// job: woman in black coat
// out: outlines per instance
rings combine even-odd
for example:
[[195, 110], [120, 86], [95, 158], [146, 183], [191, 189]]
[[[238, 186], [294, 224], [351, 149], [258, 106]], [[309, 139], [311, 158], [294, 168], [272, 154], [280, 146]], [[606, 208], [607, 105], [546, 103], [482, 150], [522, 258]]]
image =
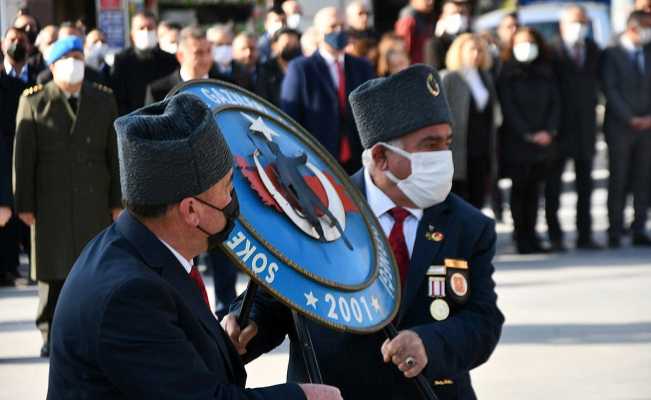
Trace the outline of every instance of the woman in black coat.
[[503, 143], [503, 157], [507, 174], [512, 180], [511, 209], [514, 225], [517, 249], [521, 254], [545, 251], [535, 230], [537, 220], [540, 186], [547, 173], [547, 166], [555, 150], [555, 139], [560, 121], [560, 97], [550, 58], [543, 39], [535, 30], [524, 27], [519, 29], [514, 36], [512, 45], [505, 51], [504, 62], [497, 86], [503, 113], [503, 124], [500, 130], [501, 139]]

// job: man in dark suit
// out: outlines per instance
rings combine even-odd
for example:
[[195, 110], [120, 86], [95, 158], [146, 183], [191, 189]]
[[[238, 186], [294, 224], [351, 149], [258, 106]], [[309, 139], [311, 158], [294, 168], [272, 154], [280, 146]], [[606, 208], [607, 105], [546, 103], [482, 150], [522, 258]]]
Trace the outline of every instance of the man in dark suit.
[[197, 26], [190, 26], [181, 30], [179, 38], [179, 44], [176, 56], [181, 67], [165, 77], [155, 81], [150, 84], [147, 89], [146, 104], [149, 104], [163, 100], [168, 93], [178, 84], [187, 81], [195, 79], [219, 79], [219, 73], [213, 62], [212, 47], [211, 43], [207, 40], [205, 30]]
[[[451, 139], [450, 114], [437, 74], [430, 66], [417, 65], [388, 78], [378, 78], [363, 84], [350, 95], [351, 105], [365, 150], [363, 156], [365, 168], [351, 178], [364, 195], [387, 235], [400, 270], [403, 295], [395, 322], [399, 335], [389, 342], [382, 333], [355, 335], [336, 332], [311, 322], [307, 323], [325, 383], [340, 387], [344, 399], [416, 399], [420, 396], [409, 379], [422, 372], [440, 399], [475, 399], [468, 372], [487, 360], [497, 344], [504, 319], [496, 304], [495, 285], [492, 278], [496, 236], [494, 222], [450, 191], [453, 173], [452, 155], [449, 149]], [[278, 345], [288, 333], [291, 341], [288, 380], [301, 382], [306, 376], [290, 312], [282, 305], [263, 294], [257, 297], [250, 316], [254, 322], [240, 333], [234, 314], [228, 314], [223, 324], [241, 353], [246, 350], [246, 358], [252, 358]], [[424, 107], [432, 111], [423, 113]]]
[[[9, 76], [2, 67], [0, 71], [0, 146], [3, 150], [0, 156], [0, 167], [3, 171], [3, 176], [7, 179], [5, 188], [11, 192], [13, 142], [15, 133], [15, 126], [18, 103], [21, 94], [25, 87], [25, 83], [20, 79]], [[12, 286], [18, 274], [19, 258], [19, 247], [22, 231], [28, 230], [15, 214], [9, 220], [0, 225], [0, 286]], [[7, 194], [0, 203], [3, 207], [13, 207], [13, 200]]]
[[162, 78], [176, 70], [179, 66], [175, 56], [161, 50], [157, 43], [156, 28], [156, 20], [152, 13], [145, 12], [134, 15], [131, 22], [131, 38], [134, 45], [126, 49], [116, 55], [111, 74], [111, 87], [114, 89], [120, 115], [126, 114], [144, 105], [147, 85], [154, 81]]
[[589, 20], [584, 8], [578, 5], [567, 6], [562, 14], [560, 21], [561, 41], [555, 45], [555, 69], [559, 84], [562, 104], [560, 127], [558, 133], [559, 154], [553, 161], [545, 186], [545, 209], [549, 238], [554, 251], [564, 251], [563, 234], [558, 217], [562, 184], [562, 175], [568, 160], [572, 158], [576, 175], [575, 184], [578, 197], [576, 221], [577, 233], [576, 247], [582, 249], [597, 249], [602, 248], [592, 239], [591, 197], [593, 187], [592, 170], [597, 128], [596, 123], [596, 109], [598, 98], [600, 62], [600, 50], [594, 41], [587, 37]]
[[257, 42], [258, 56], [258, 60], [261, 64], [267, 61], [272, 57], [272, 39], [275, 33], [286, 26], [286, 16], [284, 11], [280, 4], [269, 8], [266, 13], [264, 26], [265, 32], [260, 37]]
[[1, 48], [3, 57], [3, 73], [12, 77], [19, 79], [27, 85], [31, 85], [35, 83], [40, 70], [37, 69], [32, 65], [28, 63], [28, 53], [31, 48], [27, 35], [24, 31], [18, 28], [12, 27], [7, 30], [3, 39]]
[[282, 28], [275, 33], [271, 40], [272, 53], [270, 58], [259, 66], [258, 71], [258, 78], [256, 82], [256, 94], [266, 99], [276, 106], [281, 108], [281, 102], [280, 97], [282, 84], [289, 62], [302, 55], [299, 32], [289, 28]]
[[257, 81], [257, 75], [259, 63], [256, 36], [248, 32], [241, 32], [233, 39], [232, 48], [233, 64], [232, 62], [231, 80], [243, 88], [253, 92]]
[[437, 69], [442, 70], [446, 68], [446, 56], [454, 40], [462, 34], [471, 32], [472, 27], [470, 2], [466, 0], [445, 0], [441, 10], [441, 14], [437, 22], [433, 39], [426, 48], [425, 55], [425, 62], [435, 66]]
[[[11, 159], [7, 144], [0, 139], [0, 232], [4, 231], [12, 216], [13, 200], [11, 189]], [[7, 270], [6, 257], [3, 253], [0, 260], [0, 286], [13, 286], [14, 282], [14, 276]], [[0, 238], [0, 243], [2, 243], [2, 247], [0, 247], [0, 251], [8, 251], [7, 245], [1, 240], [8, 240], [4, 233]], [[12, 246], [17, 243], [14, 236]]]
[[345, 54], [346, 34], [343, 30], [343, 18], [334, 6], [322, 9], [315, 15], [314, 22], [320, 36], [319, 49], [311, 56], [306, 58], [302, 57], [290, 62], [281, 89], [281, 99], [282, 109], [304, 127], [337, 159], [347, 172], [352, 173], [359, 169], [362, 149], [347, 97], [355, 88], [373, 77], [373, 67], [365, 60]]
[[649, 14], [642, 11], [633, 11], [628, 18], [626, 31], [619, 38], [618, 43], [605, 50], [603, 58], [602, 77], [604, 90], [607, 100], [604, 129], [609, 151], [609, 166], [610, 172], [608, 188], [609, 246], [620, 247], [623, 227], [623, 213], [626, 202], [627, 177], [632, 176], [632, 187], [635, 215], [632, 225], [633, 245], [651, 246], [651, 240], [645, 231], [650, 192], [651, 155], [651, 48], [649, 44], [650, 36], [651, 18]]
[[203, 280], [192, 260], [198, 254], [219, 244], [228, 234], [240, 209], [232, 185], [232, 156], [210, 110], [201, 100], [190, 94], [181, 94], [116, 120], [120, 158], [122, 191], [127, 209], [116, 222], [90, 242], [75, 264], [60, 297], [55, 316], [47, 398], [51, 400], [67, 398], [116, 399], [138, 398], [149, 399], [280, 399], [285, 400], [320, 399], [337, 400], [341, 398], [334, 387], [289, 384], [250, 390], [245, 389], [246, 373], [240, 359], [211, 312]]

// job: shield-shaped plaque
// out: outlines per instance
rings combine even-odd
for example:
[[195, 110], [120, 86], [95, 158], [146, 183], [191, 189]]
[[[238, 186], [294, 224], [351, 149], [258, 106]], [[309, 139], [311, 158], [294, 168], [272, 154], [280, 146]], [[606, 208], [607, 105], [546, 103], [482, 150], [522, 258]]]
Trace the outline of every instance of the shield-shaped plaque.
[[234, 185], [240, 204], [240, 216], [223, 248], [233, 262], [254, 280], [288, 306], [311, 319], [334, 329], [356, 333], [368, 333], [380, 330], [394, 318], [399, 307], [400, 289], [396, 264], [382, 229], [369, 207], [339, 165], [317, 141], [297, 123], [272, 104], [234, 85], [214, 80], [196, 80], [179, 85], [171, 94], [184, 92], [196, 95], [213, 110], [215, 119], [234, 156]]

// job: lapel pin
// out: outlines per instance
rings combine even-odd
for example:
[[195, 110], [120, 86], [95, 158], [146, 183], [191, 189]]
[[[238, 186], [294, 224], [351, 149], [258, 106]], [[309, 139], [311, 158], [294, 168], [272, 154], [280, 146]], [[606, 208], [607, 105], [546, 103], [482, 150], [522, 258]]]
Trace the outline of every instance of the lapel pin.
[[435, 232], [431, 234], [431, 240], [432, 240], [436, 242], [441, 242], [444, 238], [444, 237], [443, 233], [439, 232]]

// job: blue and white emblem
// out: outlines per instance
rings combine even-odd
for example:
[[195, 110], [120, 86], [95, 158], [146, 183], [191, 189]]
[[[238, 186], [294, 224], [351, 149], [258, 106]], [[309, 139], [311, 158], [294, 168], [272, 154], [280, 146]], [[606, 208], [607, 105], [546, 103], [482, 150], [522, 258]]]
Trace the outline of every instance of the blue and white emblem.
[[396, 316], [401, 295], [396, 264], [383, 232], [375, 217], [337, 162], [298, 124], [268, 102], [236, 86], [214, 80], [201, 80], [182, 84], [171, 93], [183, 92], [195, 94], [214, 110], [215, 119], [235, 159], [233, 181], [240, 203], [240, 216], [223, 248], [232, 260], [253, 279], [285, 304], [310, 318], [335, 329], [358, 333], [379, 331]]

